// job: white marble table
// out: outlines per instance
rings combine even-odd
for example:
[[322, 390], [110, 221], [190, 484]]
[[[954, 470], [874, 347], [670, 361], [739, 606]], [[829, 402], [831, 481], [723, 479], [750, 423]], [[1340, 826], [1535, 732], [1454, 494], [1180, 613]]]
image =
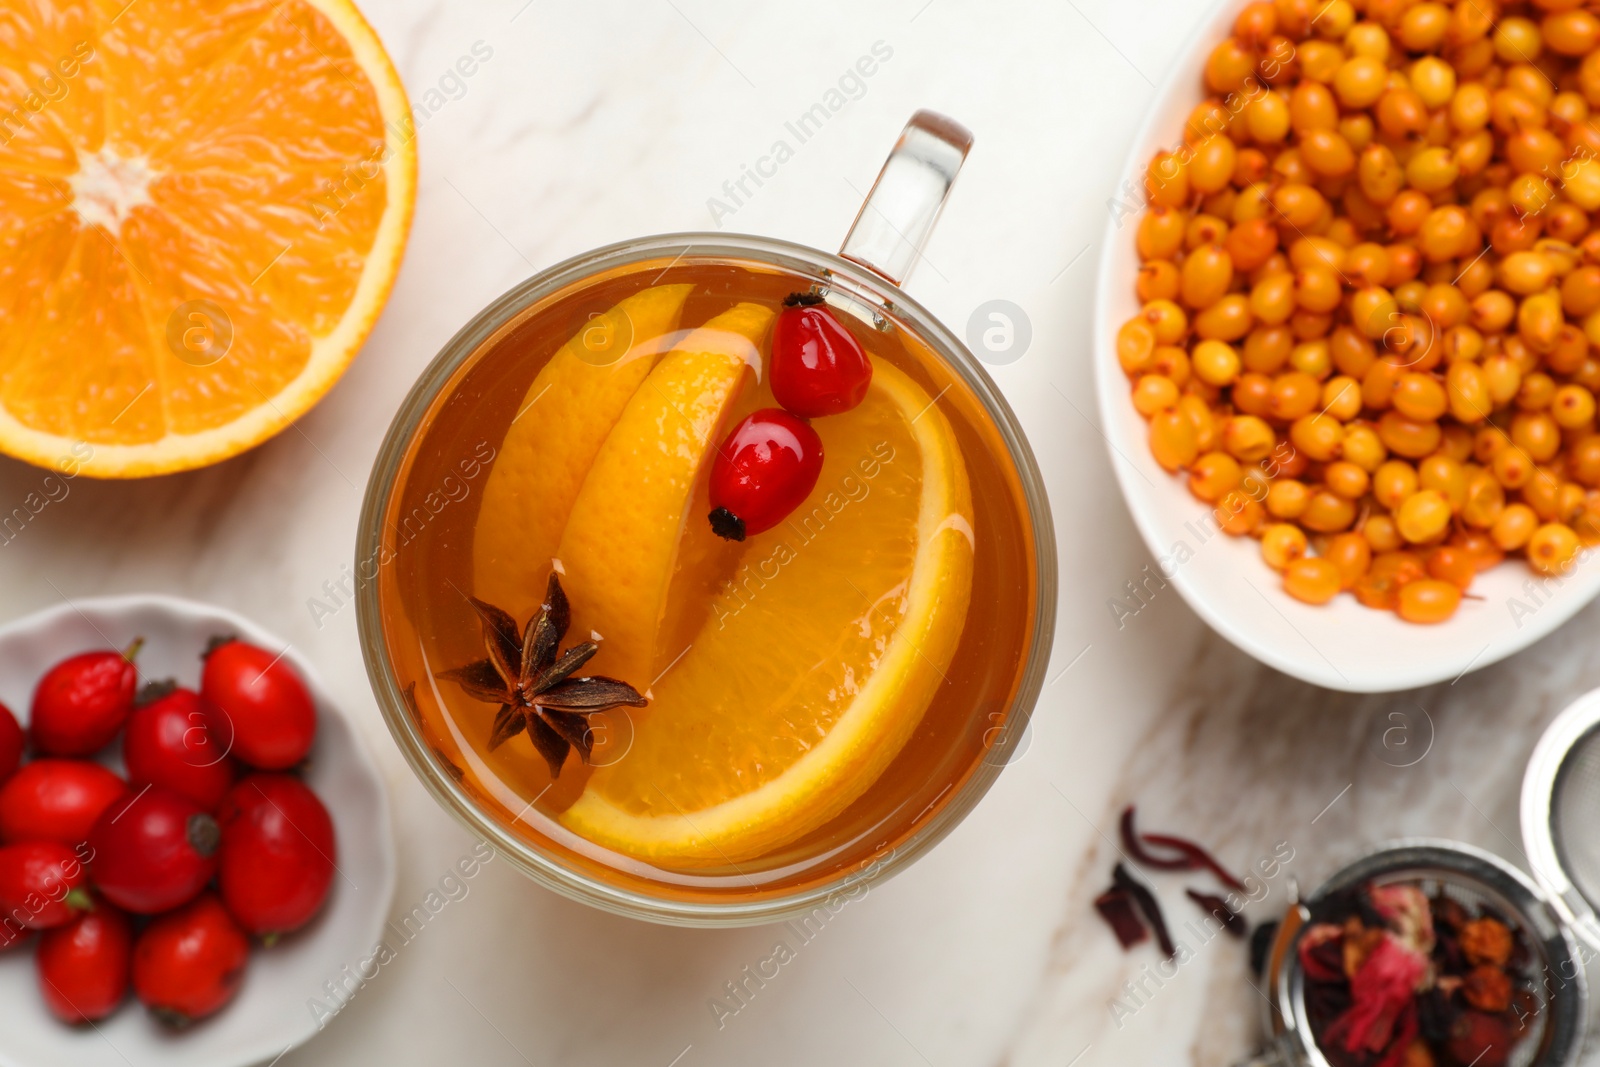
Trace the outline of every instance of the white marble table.
[[[977, 146], [910, 290], [960, 331], [979, 303], [1004, 297], [1026, 308], [1034, 336], [1025, 357], [995, 371], [1040, 454], [1055, 509], [1063, 576], [1054, 667], [1026, 752], [968, 821], [928, 858], [843, 911], [737, 1013], [718, 1020], [709, 1002], [771, 950], [775, 929], [707, 932], [652, 927], [583, 909], [492, 863], [289, 1064], [724, 1065], [770, 1064], [1025, 1065], [1227, 1064], [1254, 1039], [1256, 1008], [1242, 949], [1219, 939], [1128, 1015], [1111, 1005], [1156, 957], [1150, 949], [1124, 956], [1090, 908], [1113, 862], [1108, 838], [1122, 804], [1137, 798], [1148, 824], [1196, 834], [1241, 868], [1289, 841], [1298, 878], [1314, 882], [1365, 843], [1408, 832], [1457, 837], [1519, 859], [1516, 790], [1539, 728], [1573, 696], [1600, 683], [1600, 609], [1584, 612], [1551, 640], [1456, 685], [1378, 699], [1332, 696], [1266, 671], [1209, 633], [1170, 590], [1120, 628], [1105, 603], [1149, 562], [1115, 488], [1092, 414], [1088, 342], [1096, 256], [1122, 155], [1157, 80], [1207, 6], [1199, 0], [889, 0], [772, 5], [650, 0], [563, 4], [548, 0], [366, 0], [414, 99], [426, 106], [416, 227], [393, 300], [352, 372], [313, 413], [269, 444], [213, 470], [130, 485], [82, 481], [0, 550], [0, 616], [94, 593], [165, 589], [249, 613], [313, 660], [381, 758], [401, 831], [398, 913], [414, 906], [475, 842], [414, 783], [381, 723], [361, 666], [352, 607], [317, 621], [308, 604], [351, 558], [361, 491], [381, 435], [410, 382], [468, 315], [527, 273], [594, 245], [648, 232], [726, 227], [835, 248], [901, 125], [917, 106], [944, 110], [973, 128]], [[737, 204], [724, 191], [878, 42], [892, 53], [812, 138]], [[42, 473], [0, 461], [0, 502], [21, 500]], [[1421, 761], [1382, 745], [1394, 713], [1404, 716]], [[469, 80], [448, 73], [480, 40], [494, 53]], [[1158, 883], [1179, 919], [1183, 880]]]

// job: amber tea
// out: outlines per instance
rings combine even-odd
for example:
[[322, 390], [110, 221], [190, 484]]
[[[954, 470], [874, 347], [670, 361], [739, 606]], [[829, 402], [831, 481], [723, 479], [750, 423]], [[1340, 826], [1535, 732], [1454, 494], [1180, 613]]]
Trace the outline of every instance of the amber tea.
[[827, 882], [893, 852], [998, 751], [1035, 637], [1035, 548], [1019, 475], [980, 400], [891, 309], [849, 292], [830, 277], [732, 257], [685, 255], [629, 264], [559, 291], [517, 314], [467, 358], [422, 418], [384, 513], [377, 597], [385, 644], [422, 735], [448, 773], [510, 831], [570, 868], [614, 886], [689, 901], [740, 901]]

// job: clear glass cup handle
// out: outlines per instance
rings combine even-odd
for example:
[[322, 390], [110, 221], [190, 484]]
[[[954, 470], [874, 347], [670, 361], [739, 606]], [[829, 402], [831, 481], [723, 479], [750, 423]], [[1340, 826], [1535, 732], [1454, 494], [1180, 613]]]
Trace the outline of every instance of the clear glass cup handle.
[[897, 286], [904, 282], [916, 264], [973, 141], [971, 132], [950, 118], [928, 110], [919, 110], [909, 120], [866, 198], [840, 249], [840, 256], [878, 273]]

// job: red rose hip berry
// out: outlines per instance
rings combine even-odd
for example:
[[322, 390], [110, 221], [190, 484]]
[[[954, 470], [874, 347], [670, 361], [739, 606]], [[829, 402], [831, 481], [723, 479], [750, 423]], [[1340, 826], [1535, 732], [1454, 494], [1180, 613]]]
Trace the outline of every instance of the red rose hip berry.
[[143, 641], [137, 639], [125, 653], [109, 650], [85, 653], [65, 659], [49, 670], [39, 682], [32, 699], [29, 733], [36, 748], [47, 755], [76, 757], [91, 755], [111, 742], [132, 711], [139, 677], [133, 661]]
[[314, 917], [326, 898], [335, 871], [336, 843], [332, 820], [319, 798], [297, 778], [284, 774], [254, 774], [243, 779], [229, 792], [221, 813], [222, 842], [219, 855], [219, 888], [229, 912], [251, 933], [270, 936], [295, 930]]
[[0, 788], [0, 842], [53, 841], [71, 848], [83, 843], [103, 812], [126, 793], [126, 782], [100, 764], [85, 760], [45, 758], [30, 762]]
[[123, 1001], [130, 981], [132, 952], [132, 928], [125, 914], [102, 902], [65, 925], [44, 932], [35, 959], [41, 994], [49, 1010], [64, 1023], [75, 1024], [100, 1020], [111, 1014]]
[[854, 408], [864, 399], [872, 378], [872, 364], [858, 341], [819, 297], [796, 293], [788, 298], [775, 323], [769, 369], [770, 383], [775, 399], [794, 415], [809, 418], [839, 414]]
[[186, 796], [154, 786], [126, 802], [113, 804], [97, 821], [88, 838], [92, 854], [92, 883], [114, 904], [135, 914], [154, 914], [172, 909], [193, 900], [212, 878], [216, 868], [220, 831], [216, 820]]
[[236, 777], [236, 764], [211, 735], [200, 695], [192, 690], [179, 688], [137, 709], [128, 719], [123, 742], [123, 753], [130, 785], [136, 790], [152, 784], [189, 797], [207, 811], [215, 812]]
[[177, 1027], [212, 1014], [228, 1003], [238, 990], [250, 949], [248, 937], [213, 893], [206, 893], [185, 907], [154, 920], [137, 939], [133, 952], [132, 977], [136, 996], [163, 1022]]
[[316, 729], [316, 710], [306, 687], [281, 655], [237, 640], [226, 640], [207, 653], [202, 674], [201, 695], [212, 739], [245, 763], [263, 770], [283, 770], [300, 762], [309, 752]]
[[0, 704], [0, 783], [5, 782], [20, 767], [25, 741], [25, 735], [14, 714], [4, 704]]
[[48, 929], [66, 924], [93, 904], [86, 889], [87, 872], [74, 850], [57, 842], [35, 841], [0, 847], [0, 919], [22, 929]]
[[823, 445], [815, 430], [798, 417], [780, 409], [761, 409], [748, 416], [733, 429], [714, 457], [710, 479], [711, 527], [722, 538], [738, 541], [776, 526], [805, 500], [817, 482], [823, 462]]

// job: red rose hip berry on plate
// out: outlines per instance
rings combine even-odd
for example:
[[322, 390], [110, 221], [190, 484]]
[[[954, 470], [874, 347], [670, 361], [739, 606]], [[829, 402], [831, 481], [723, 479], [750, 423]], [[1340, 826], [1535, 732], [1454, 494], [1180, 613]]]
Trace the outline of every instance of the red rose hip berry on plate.
[[123, 753], [130, 784], [134, 791], [153, 784], [187, 796], [207, 811], [215, 812], [236, 777], [236, 764], [211, 734], [200, 694], [181, 687], [137, 709], [129, 716], [123, 742]]
[[872, 376], [872, 365], [859, 342], [819, 298], [798, 294], [788, 297], [774, 327], [769, 371], [771, 388], [777, 401], [793, 414], [808, 418], [840, 414], [857, 406], [866, 395]]
[[206, 893], [185, 907], [155, 919], [139, 936], [133, 950], [132, 980], [136, 996], [163, 1022], [177, 1027], [212, 1014], [228, 1003], [238, 990], [249, 953], [249, 938], [213, 893]]
[[0, 783], [5, 782], [20, 767], [25, 741], [25, 735], [14, 714], [4, 704], [0, 704]]
[[70, 657], [51, 668], [39, 682], [32, 699], [29, 734], [36, 748], [45, 754], [74, 757], [91, 755], [114, 739], [133, 708], [138, 679], [134, 659], [143, 641], [137, 639], [125, 653], [109, 650], [85, 653]]
[[316, 710], [307, 689], [282, 656], [238, 640], [226, 640], [206, 654], [200, 690], [212, 738], [240, 760], [262, 770], [283, 770], [300, 762], [310, 750], [316, 727]]
[[94, 908], [63, 925], [43, 933], [35, 959], [41, 994], [49, 1010], [65, 1023], [76, 1024], [100, 1020], [111, 1014], [124, 1000], [130, 980], [132, 952], [132, 927], [126, 915], [101, 901]]
[[103, 812], [126, 793], [126, 782], [98, 763], [85, 760], [44, 758], [27, 764], [0, 788], [0, 842], [53, 841], [71, 848], [83, 843]]
[[255, 774], [242, 779], [229, 793], [221, 812], [222, 842], [219, 855], [219, 888], [229, 912], [251, 933], [270, 936], [295, 930], [311, 919], [323, 905], [335, 872], [336, 844], [332, 820], [318, 797], [298, 779], [287, 774]]
[[220, 831], [216, 820], [189, 798], [166, 789], [153, 787], [127, 801], [114, 804], [103, 813], [89, 835], [93, 883], [110, 902], [135, 914], [154, 914], [175, 908], [194, 899], [209, 882], [216, 869]]
[[768, 408], [754, 412], [736, 425], [714, 456], [710, 478], [711, 526], [721, 538], [738, 541], [776, 526], [806, 499], [818, 480], [823, 460], [823, 444], [812, 426], [786, 411]]
[[92, 902], [85, 887], [87, 872], [73, 848], [54, 842], [36, 841], [0, 847], [0, 914], [0, 918], [24, 929], [47, 929], [63, 925], [90, 907]]

